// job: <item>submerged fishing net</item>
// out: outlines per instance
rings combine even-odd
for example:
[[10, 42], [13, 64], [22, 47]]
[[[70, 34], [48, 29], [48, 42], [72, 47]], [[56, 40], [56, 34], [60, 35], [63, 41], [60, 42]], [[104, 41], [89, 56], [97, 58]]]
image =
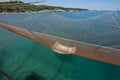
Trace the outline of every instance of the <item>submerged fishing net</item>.
[[[75, 56], [71, 55], [61, 55], [57, 54], [50, 49], [42, 45], [30, 40], [21, 37], [11, 33], [2, 29], [1, 28], [0, 35], [0, 53], [0, 60], [2, 63], [0, 66], [6, 71], [17, 80], [27, 79], [25, 78], [26, 76], [35, 75], [38, 73], [38, 75], [42, 75], [46, 78], [45, 80], [78, 80], [82, 79], [86, 80], [90, 79], [90, 77], [94, 80], [101, 80], [101, 77], [103, 77], [102, 80], [106, 80], [105, 74], [107, 77], [107, 74], [112, 71], [106, 70], [107, 68], [108, 70], [108, 65], [112, 67], [109, 67], [110, 70], [113, 67], [117, 68], [115, 69], [109, 74], [114, 76], [120, 79], [118, 75], [120, 70], [120, 67], [116, 67], [116, 66], [105, 63], [90, 60]], [[98, 45], [115, 48], [116, 49], [120, 49], [120, 13], [118, 12], [58, 12], [54, 13], [36, 13], [16, 14], [1, 14], [0, 17], [0, 22], [3, 23], [13, 26], [14, 26], [26, 29], [30, 32], [33, 31], [48, 35], [70, 40], [79, 42], [83, 42]], [[46, 39], [42, 39], [47, 43], [50, 43]], [[108, 78], [107, 79], [111, 80], [114, 78], [112, 77]], [[38, 37], [36, 34], [32, 33], [34, 36]], [[93, 76], [91, 73], [92, 71], [94, 74]], [[95, 71], [91, 70], [95, 68]], [[99, 74], [96, 74], [98, 70]], [[6, 54], [2, 55], [4, 54], [2, 53], [8, 53]], [[87, 78], [86, 77], [85, 79], [86, 75], [88, 75]], [[44, 80], [43, 77], [40, 78]], [[65, 43], [68, 45], [70, 44]], [[55, 43], [58, 44], [60, 43]], [[16, 58], [19, 57], [18, 59]], [[87, 67], [89, 66], [90, 68]], [[83, 77], [78, 77], [81, 76]]]

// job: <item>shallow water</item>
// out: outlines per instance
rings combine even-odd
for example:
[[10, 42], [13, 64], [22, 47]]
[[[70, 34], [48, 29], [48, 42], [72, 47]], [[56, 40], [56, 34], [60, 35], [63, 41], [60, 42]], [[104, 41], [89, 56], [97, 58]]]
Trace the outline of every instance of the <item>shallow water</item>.
[[[102, 62], [89, 59], [72, 55], [62, 55], [58, 54], [47, 47], [34, 41], [33, 41], [17, 35], [13, 33], [0, 28], [0, 68], [7, 72], [8, 74], [14, 78], [14, 80], [27, 80], [27, 77], [34, 73], [39, 76], [40, 79], [37, 80], [120, 80], [120, 66], [118, 66]], [[0, 80], [4, 80], [1, 76], [0, 79]], [[6, 20], [8, 18], [7, 16]], [[8, 23], [11, 24], [13, 23]]]

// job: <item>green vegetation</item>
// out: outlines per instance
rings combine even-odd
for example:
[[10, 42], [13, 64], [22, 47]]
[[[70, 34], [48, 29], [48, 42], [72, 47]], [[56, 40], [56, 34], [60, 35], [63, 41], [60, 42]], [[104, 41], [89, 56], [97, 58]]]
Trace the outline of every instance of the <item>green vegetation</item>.
[[59, 7], [53, 6], [39, 5], [35, 5], [27, 3], [25, 3], [21, 1], [12, 1], [8, 2], [0, 2], [0, 12], [29, 12], [33, 11], [31, 12], [35, 11], [39, 12], [38, 11], [48, 12], [57, 11], [69, 11], [67, 12], [72, 11], [88, 11], [88, 9], [73, 8], [69, 8]]

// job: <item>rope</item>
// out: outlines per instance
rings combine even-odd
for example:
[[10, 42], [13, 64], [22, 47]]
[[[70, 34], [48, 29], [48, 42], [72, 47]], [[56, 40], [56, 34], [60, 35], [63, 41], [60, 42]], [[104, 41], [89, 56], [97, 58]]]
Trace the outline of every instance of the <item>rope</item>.
[[7, 78], [9, 80], [13, 80], [12, 77], [11, 77], [5, 72], [1, 69], [0, 70], [0, 74], [1, 74]]
[[40, 17], [36, 22], [30, 25], [32, 27], [28, 28], [28, 30], [31, 34], [44, 42], [46, 42], [47, 45], [50, 45], [48, 44], [50, 43], [45, 40], [41, 38], [32, 32], [32, 29], [33, 25], [37, 24], [38, 22], [39, 24]]

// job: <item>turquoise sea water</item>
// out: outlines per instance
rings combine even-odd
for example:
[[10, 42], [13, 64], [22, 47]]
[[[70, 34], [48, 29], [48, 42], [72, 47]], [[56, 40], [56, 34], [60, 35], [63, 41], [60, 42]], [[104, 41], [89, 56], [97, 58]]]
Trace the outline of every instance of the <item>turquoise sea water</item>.
[[120, 11], [118, 11], [118, 15], [120, 16]]
[[[118, 66], [102, 62], [89, 59], [72, 55], [62, 55], [58, 54], [47, 47], [34, 41], [30, 40], [20, 36], [13, 33], [0, 28], [0, 68], [7, 72], [10, 76], [12, 76], [14, 80], [28, 80], [27, 78], [32, 74], [40, 76], [38, 80], [120, 80], [120, 66]], [[50, 15], [52, 13], [46, 13], [42, 14], [42, 16], [37, 13], [32, 13], [28, 14], [5, 14], [0, 15], [0, 22], [9, 23], [7, 24], [17, 25], [17, 22], [19, 22], [24, 23], [24, 20], [30, 20], [31, 22], [28, 23], [32, 23], [31, 19], [31, 16], [35, 18], [33, 19], [37, 19], [41, 17], [41, 19], [46, 17]], [[78, 13], [57, 13], [63, 16], [68, 15], [78, 14], [79, 15]], [[19, 23], [18, 27], [28, 28], [23, 24], [21, 24]], [[93, 13], [98, 15], [104, 13]], [[89, 13], [85, 13], [84, 14], [89, 14], [86, 16], [90, 16]], [[1, 76], [0, 79], [0, 80], [4, 80]], [[16, 21], [16, 23], [11, 23], [14, 21]], [[67, 16], [67, 17], [72, 18], [71, 16]], [[31, 25], [29, 25], [33, 27], [35, 26]], [[85, 18], [84, 15], [83, 16], [83, 18]], [[74, 19], [76, 17], [75, 15]]]

